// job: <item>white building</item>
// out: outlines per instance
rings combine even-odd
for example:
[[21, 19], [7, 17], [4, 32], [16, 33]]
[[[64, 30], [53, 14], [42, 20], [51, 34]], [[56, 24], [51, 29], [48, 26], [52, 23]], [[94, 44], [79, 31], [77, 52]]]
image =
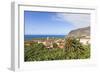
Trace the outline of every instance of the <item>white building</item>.
[[86, 38], [80, 38], [80, 42], [85, 45], [88, 44], [90, 44], [90, 38], [88, 37], [84, 37]]

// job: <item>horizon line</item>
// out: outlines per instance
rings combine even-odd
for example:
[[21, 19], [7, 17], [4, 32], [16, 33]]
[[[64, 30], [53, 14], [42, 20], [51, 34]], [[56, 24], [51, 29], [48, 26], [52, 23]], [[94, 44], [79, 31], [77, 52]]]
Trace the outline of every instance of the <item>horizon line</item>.
[[68, 35], [66, 34], [23, 34], [26, 35]]

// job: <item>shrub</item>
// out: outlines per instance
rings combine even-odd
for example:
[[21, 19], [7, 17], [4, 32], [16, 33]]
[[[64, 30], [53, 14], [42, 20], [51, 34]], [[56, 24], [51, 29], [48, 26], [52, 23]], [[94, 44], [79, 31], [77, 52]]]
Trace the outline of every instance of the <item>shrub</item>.
[[53, 43], [53, 48], [58, 48], [58, 45], [55, 43]]

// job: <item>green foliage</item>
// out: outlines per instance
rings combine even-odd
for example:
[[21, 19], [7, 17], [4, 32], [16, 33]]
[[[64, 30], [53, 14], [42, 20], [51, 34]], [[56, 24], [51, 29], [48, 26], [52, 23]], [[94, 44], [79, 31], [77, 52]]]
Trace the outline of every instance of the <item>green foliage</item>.
[[66, 54], [68, 59], [85, 59], [90, 57], [90, 46], [88, 45], [84, 45], [79, 42], [80, 41], [75, 38], [73, 38], [69, 37], [68, 39], [67, 37], [65, 44], [65, 48]]
[[67, 38], [65, 41], [65, 48], [63, 49], [59, 48], [57, 44], [55, 43], [53, 43], [53, 48], [47, 48], [41, 43], [37, 44], [39, 43], [31, 43], [31, 45], [30, 46], [26, 46], [25, 44], [24, 49], [25, 47], [24, 52], [24, 60], [27, 61], [42, 61], [46, 60], [44, 61], [49, 60], [56, 60], [71, 59], [83, 59], [90, 58], [90, 45], [84, 45], [79, 42], [80, 41], [74, 38]]
[[53, 47], [56, 48], [58, 48], [58, 45], [55, 43], [53, 43]]

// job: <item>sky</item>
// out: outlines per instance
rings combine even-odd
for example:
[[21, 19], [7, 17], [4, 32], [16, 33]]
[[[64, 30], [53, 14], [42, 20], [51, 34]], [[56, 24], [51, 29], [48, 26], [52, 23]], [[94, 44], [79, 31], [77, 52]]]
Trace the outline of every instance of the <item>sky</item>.
[[67, 34], [72, 30], [76, 29], [90, 26], [90, 14], [86, 14], [72, 13], [66, 13], [50, 12], [44, 12], [28, 11], [24, 11], [24, 19], [25, 31], [25, 35], [65, 35]]

